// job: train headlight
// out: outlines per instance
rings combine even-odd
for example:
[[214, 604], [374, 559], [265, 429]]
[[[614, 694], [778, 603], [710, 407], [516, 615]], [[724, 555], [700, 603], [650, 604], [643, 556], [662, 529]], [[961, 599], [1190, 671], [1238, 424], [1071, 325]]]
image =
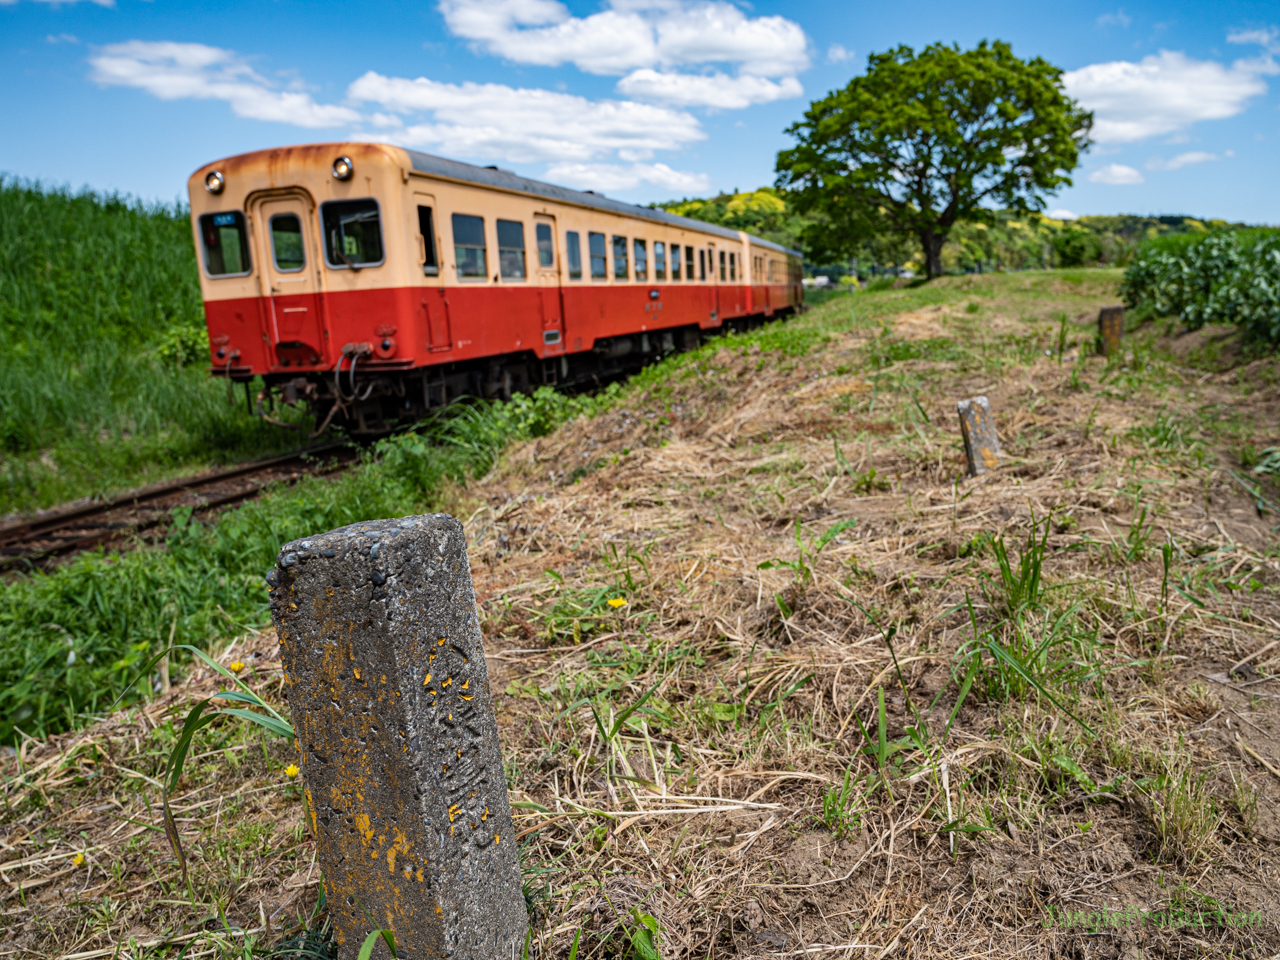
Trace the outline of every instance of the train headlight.
[[340, 156], [333, 162], [332, 171], [334, 178], [340, 181], [347, 181], [352, 177], [354, 170], [354, 165], [350, 158], [345, 156]]
[[208, 173], [204, 180], [205, 187], [208, 192], [215, 195], [219, 194], [223, 191], [225, 184], [225, 178], [220, 172], [215, 170]]

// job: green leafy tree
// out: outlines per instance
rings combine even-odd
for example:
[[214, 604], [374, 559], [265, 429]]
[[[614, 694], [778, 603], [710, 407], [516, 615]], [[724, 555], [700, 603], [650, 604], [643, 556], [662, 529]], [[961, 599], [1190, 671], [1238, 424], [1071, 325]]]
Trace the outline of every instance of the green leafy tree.
[[1103, 254], [1102, 241], [1094, 234], [1081, 228], [1070, 228], [1055, 235], [1052, 242], [1060, 264], [1066, 267], [1073, 267], [1097, 263]]
[[802, 120], [787, 129], [798, 143], [777, 155], [777, 185], [788, 192], [798, 212], [822, 214], [826, 229], [805, 231], [805, 247], [816, 260], [831, 260], [852, 254], [861, 239], [883, 232], [913, 236], [920, 243], [929, 276], [942, 273], [942, 248], [953, 225], [960, 221], [992, 222], [997, 206], [1020, 212], [1044, 209], [1044, 196], [1072, 183], [1069, 175], [1089, 141], [1092, 116], [1063, 93], [1060, 70], [1042, 59], [1020, 60], [1006, 43], [984, 41], [971, 51], [935, 43], [918, 55], [908, 46], [870, 56], [867, 73], [812, 104]]
[[719, 195], [708, 199], [685, 199], [652, 205], [675, 214], [740, 230], [792, 247], [797, 246], [802, 225], [800, 219], [773, 187], [766, 186], [753, 191]]

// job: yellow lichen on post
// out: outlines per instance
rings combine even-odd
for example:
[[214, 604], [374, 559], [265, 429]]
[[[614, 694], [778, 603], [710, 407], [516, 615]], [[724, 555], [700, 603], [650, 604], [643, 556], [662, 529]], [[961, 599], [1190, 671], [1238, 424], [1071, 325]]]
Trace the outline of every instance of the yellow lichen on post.
[[999, 466], [1000, 448], [988, 400], [984, 395], [958, 402], [957, 407], [966, 454], [968, 475], [974, 477], [995, 469]]
[[341, 960], [353, 959], [373, 917], [417, 956], [447, 956], [459, 960], [516, 956], [528, 926], [515, 851], [513, 828], [462, 527], [456, 520], [439, 515], [359, 524], [285, 546], [269, 581], [299, 749], [301, 773], [311, 802], [312, 823]]

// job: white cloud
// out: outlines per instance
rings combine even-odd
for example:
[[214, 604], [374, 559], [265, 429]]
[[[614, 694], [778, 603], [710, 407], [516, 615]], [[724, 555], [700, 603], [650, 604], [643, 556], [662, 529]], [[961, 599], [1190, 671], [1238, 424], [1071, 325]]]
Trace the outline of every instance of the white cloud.
[[740, 109], [755, 104], [801, 96], [803, 89], [795, 77], [786, 77], [778, 81], [752, 75], [733, 77], [718, 72], [707, 75], [661, 72], [646, 68], [636, 71], [621, 79], [617, 86], [621, 93], [642, 99], [661, 101], [682, 106], [705, 106], [723, 109]]
[[[317, 103], [296, 78], [286, 90], [260, 75], [234, 51], [195, 43], [132, 41], [100, 48], [90, 59], [93, 79], [101, 84], [138, 88], [164, 100], [224, 100], [238, 116], [311, 128], [346, 127], [354, 139], [387, 141], [483, 162], [555, 163], [562, 179], [604, 189], [624, 189], [647, 182], [670, 190], [696, 191], [709, 185], [705, 176], [682, 172], [652, 161], [656, 151], [678, 150], [707, 137], [696, 117], [673, 107], [622, 99], [596, 100], [549, 90], [474, 83], [452, 84], [432, 80], [390, 77], [369, 71], [348, 86], [346, 105]], [[736, 98], [774, 99], [789, 80], [723, 77], [724, 85], [715, 95], [726, 105]], [[366, 116], [358, 107], [372, 105]]]
[[854, 52], [847, 49], [841, 44], [836, 43], [829, 46], [826, 56], [828, 63], [840, 63], [854, 58]]
[[808, 67], [807, 38], [799, 25], [780, 16], [748, 18], [737, 7], [725, 2], [701, 2], [669, 7], [654, 5], [660, 13], [657, 23], [658, 52], [663, 65], [671, 66], [713, 63], [738, 63], [746, 73], [774, 77], [792, 75]]
[[1116, 26], [1127, 28], [1132, 22], [1131, 18], [1124, 12], [1123, 8], [1119, 8], [1115, 13], [1109, 13], [1099, 16], [1096, 20], [1096, 25], [1100, 27]]
[[1064, 220], [1077, 220], [1079, 216], [1070, 210], [1063, 208], [1059, 208], [1048, 212], [1044, 215], [1051, 219]]
[[1150, 170], [1176, 170], [1183, 167], [1211, 161], [1215, 161], [1221, 158], [1215, 154], [1201, 151], [1193, 151], [1178, 155], [1167, 161], [1160, 158], [1154, 158], [1147, 162], [1146, 167]]
[[1266, 29], [1234, 30], [1228, 33], [1227, 41], [1234, 44], [1263, 46], [1270, 54], [1280, 54], [1280, 30], [1274, 26]]
[[672, 67], [724, 62], [740, 64], [749, 72], [771, 77], [795, 73], [809, 66], [806, 37], [799, 25], [780, 16], [748, 18], [740, 9], [722, 0], [615, 0], [607, 10], [585, 17], [574, 17], [559, 0], [442, 0], [439, 7], [451, 32], [475, 42], [480, 49], [516, 62], [548, 66], [570, 63], [591, 74], [621, 74], [640, 67]]
[[[799, 25], [780, 16], [750, 17], [725, 0], [612, 0], [609, 8], [585, 17], [574, 17], [559, 0], [440, 0], [440, 10], [451, 32], [474, 42], [477, 49], [520, 63], [549, 66], [571, 63], [585, 72], [603, 75], [627, 75], [618, 87], [622, 93], [688, 105], [725, 106], [725, 75], [717, 70], [709, 83], [697, 83], [701, 74], [677, 73], [679, 68], [704, 68], [715, 63], [736, 66], [739, 94], [729, 98], [737, 107], [803, 93], [795, 75], [809, 66], [808, 41]], [[781, 82], [770, 85], [752, 84], [748, 78], [772, 78]], [[673, 76], [684, 78], [687, 84], [654, 79]], [[707, 99], [693, 99], [701, 91]]]
[[637, 160], [651, 155], [653, 151], [676, 149], [706, 137], [695, 117], [673, 109], [628, 101], [591, 101], [582, 97], [539, 89], [515, 88], [499, 84], [448, 84], [422, 78], [411, 80], [369, 72], [352, 83], [347, 94], [354, 101], [376, 104], [392, 113], [430, 115], [429, 119], [405, 127], [395, 138], [408, 146], [428, 147], [452, 154], [504, 159], [513, 162], [555, 161], [583, 163], [616, 152]]
[[1089, 174], [1088, 178], [1090, 182], [1108, 185], [1134, 185], [1144, 183], [1146, 178], [1136, 169], [1122, 164], [1112, 163]]
[[677, 171], [662, 163], [650, 164], [636, 163], [629, 165], [573, 163], [559, 163], [548, 168], [546, 175], [549, 179], [571, 186], [598, 191], [628, 190], [646, 183], [684, 194], [705, 192], [712, 187], [707, 175]]
[[573, 17], [562, 3], [551, 0], [442, 0], [440, 10], [451, 33], [476, 42], [478, 49], [516, 62], [544, 66], [558, 66], [568, 62], [587, 72], [599, 74], [617, 74], [658, 62], [656, 38], [652, 29], [640, 14], [608, 10], [583, 18]]
[[61, 33], [56, 35], [51, 34], [46, 36], [46, 42], [52, 44], [66, 43], [69, 44], [79, 44], [79, 38], [74, 35], [66, 33]]
[[306, 128], [329, 128], [360, 121], [360, 114], [345, 106], [317, 104], [308, 93], [278, 90], [232, 51], [196, 43], [135, 41], [104, 46], [90, 58], [92, 79], [101, 84], [142, 89], [163, 100], [196, 99], [226, 101], [238, 116], [260, 120], [285, 123]]
[[1102, 143], [1130, 142], [1176, 132], [1197, 121], [1228, 118], [1243, 111], [1249, 99], [1266, 92], [1267, 86], [1260, 76], [1279, 71], [1271, 60], [1237, 61], [1229, 67], [1212, 61], [1196, 61], [1179, 52], [1162, 51], [1137, 63], [1122, 61], [1090, 65], [1062, 75], [1067, 92], [1096, 114], [1092, 137]]

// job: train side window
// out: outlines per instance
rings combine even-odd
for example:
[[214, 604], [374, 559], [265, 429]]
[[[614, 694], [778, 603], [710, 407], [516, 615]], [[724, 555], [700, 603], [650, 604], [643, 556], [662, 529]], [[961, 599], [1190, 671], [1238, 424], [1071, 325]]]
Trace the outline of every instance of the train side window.
[[646, 241], [641, 239], [636, 239], [634, 242], [635, 276], [637, 280], [644, 281], [648, 279], [648, 269], [647, 246]]
[[729, 280], [732, 282], [736, 282], [736, 252], [729, 252]]
[[423, 258], [423, 270], [425, 276], [438, 276], [438, 262], [436, 248], [433, 215], [432, 207], [424, 206], [417, 206], [419, 229], [421, 240], [420, 252]]
[[589, 235], [589, 249], [591, 273], [592, 279], [607, 279], [606, 246], [605, 234], [592, 232]]
[[485, 243], [483, 218], [469, 215], [452, 214], [452, 225], [458, 277], [487, 278], [486, 248]]
[[573, 280], [581, 280], [583, 276], [579, 232], [571, 231], [565, 234], [569, 278]]
[[666, 280], [666, 251], [665, 244], [660, 241], [655, 241], [653, 250], [654, 256], [654, 280]]
[[526, 279], [525, 244], [522, 222], [510, 221], [498, 219], [497, 224], [500, 274], [503, 279]]
[[671, 247], [671, 279], [678, 282], [681, 278], [681, 249], [679, 245], [673, 244]]
[[378, 204], [374, 199], [329, 202], [322, 205], [321, 212], [325, 235], [326, 254], [329, 265], [335, 268], [356, 268], [380, 264], [384, 258]]
[[614, 236], [612, 241], [613, 245], [614, 271], [614, 278], [618, 280], [628, 280], [627, 243], [626, 238], [622, 236]]
[[692, 281], [694, 278], [694, 248], [691, 246], [685, 246], [685, 277], [686, 281]]
[[244, 215], [238, 211], [202, 215], [199, 219], [204, 249], [204, 260], [207, 273], [212, 277], [219, 277], [245, 275], [250, 272], [251, 266]]
[[554, 247], [551, 226], [546, 223], [540, 222], [535, 225], [536, 241], [538, 251], [539, 263], [540, 268], [554, 268]]
[[707, 251], [700, 248], [698, 252], [699, 274], [699, 281], [705, 281], [707, 273], [706, 260]]
[[719, 251], [719, 276], [720, 282], [726, 282], [726, 255], [725, 251]]
[[273, 258], [278, 272], [296, 272], [302, 270], [305, 265], [305, 255], [303, 247], [301, 222], [296, 214], [280, 214], [271, 217], [270, 228]]

